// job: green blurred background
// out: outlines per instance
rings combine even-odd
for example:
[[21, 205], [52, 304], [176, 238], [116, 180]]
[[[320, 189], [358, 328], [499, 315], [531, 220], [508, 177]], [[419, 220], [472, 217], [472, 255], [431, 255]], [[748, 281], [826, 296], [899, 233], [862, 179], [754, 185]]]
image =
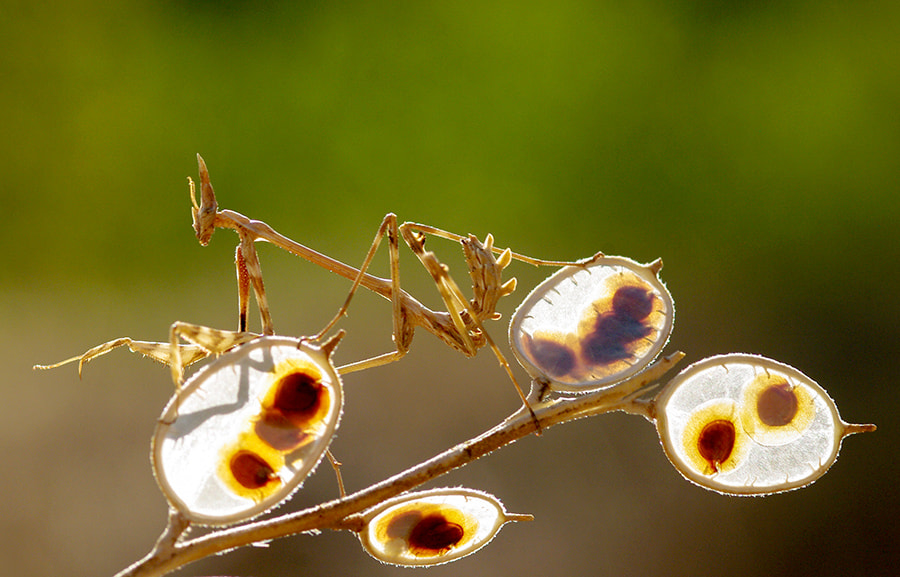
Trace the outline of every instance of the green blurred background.
[[[0, 197], [6, 218], [0, 231], [5, 263], [0, 274], [0, 361], [5, 370], [0, 426], [2, 509], [0, 555], [5, 575], [109, 575], [146, 554], [165, 523], [165, 504], [151, 476], [147, 454], [153, 425], [172, 389], [166, 370], [120, 350], [89, 365], [80, 383], [73, 367], [34, 374], [31, 364], [59, 360], [121, 335], [161, 341], [175, 319], [228, 328], [235, 324], [234, 234], [219, 231], [205, 249], [192, 236], [186, 175], [196, 176], [196, 152], [208, 162], [221, 206], [265, 221], [296, 240], [348, 262], [359, 263], [384, 213], [462, 233], [494, 234], [500, 246], [548, 259], [578, 259], [600, 250], [645, 261], [660, 257], [679, 311], [672, 343], [693, 360], [735, 350], [763, 354], [799, 367], [829, 390], [847, 420], [878, 423], [878, 433], [849, 439], [835, 468], [811, 488], [765, 499], [727, 498], [693, 487], [668, 464], [649, 423], [620, 414], [549, 429], [432, 484], [464, 484], [497, 494], [514, 512], [532, 512], [536, 522], [507, 527], [483, 552], [428, 575], [895, 575], [900, 546], [897, 446], [900, 248], [900, 4], [894, 1], [656, 2], [20, 2], [0, 1]], [[347, 407], [335, 450], [350, 490], [365, 487], [487, 428], [517, 407], [515, 392], [488, 352], [468, 361], [423, 332], [403, 363], [346, 377]], [[406, 575], [370, 559], [346, 532], [287, 539], [191, 565], [178, 575]], [[349, 283], [264, 245], [260, 248], [276, 329], [287, 335], [318, 331], [341, 302]], [[337, 360], [345, 362], [390, 350], [390, 308], [384, 300], [363, 294], [354, 304]], [[304, 507], [336, 496], [333, 476], [323, 468], [282, 511]], [[440, 302], [409, 251], [403, 250], [403, 286], [433, 307]], [[514, 264], [521, 288], [501, 309], [506, 319], [527, 291], [552, 271]], [[435, 239], [430, 243], [466, 286], [458, 247]], [[490, 328], [504, 342], [505, 320]], [[386, 274], [385, 253], [374, 268]]]

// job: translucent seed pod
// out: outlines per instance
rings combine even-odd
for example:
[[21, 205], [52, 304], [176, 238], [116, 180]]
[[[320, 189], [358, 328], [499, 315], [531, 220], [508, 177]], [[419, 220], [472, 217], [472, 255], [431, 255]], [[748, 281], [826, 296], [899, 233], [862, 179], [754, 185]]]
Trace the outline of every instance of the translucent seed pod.
[[446, 563], [469, 555], [487, 544], [506, 522], [532, 520], [532, 515], [509, 514], [495, 497], [482, 492], [464, 488], [444, 488], [404, 494], [386, 501], [363, 513], [366, 527], [358, 534], [362, 545], [369, 554], [383, 563], [405, 566], [428, 566]]
[[817, 383], [794, 368], [763, 357], [743, 354], [730, 354], [707, 358], [689, 366], [669, 382], [654, 400], [657, 429], [665, 452], [676, 469], [687, 479], [705, 488], [732, 495], [762, 495], [794, 489], [810, 484], [826, 472], [836, 459], [843, 437], [854, 433], [874, 430], [874, 425], [850, 425], [841, 420], [835, 403]]
[[532, 377], [560, 391], [585, 392], [612, 385], [642, 370], [658, 355], [667, 342], [673, 326], [674, 307], [671, 295], [658, 277], [661, 260], [644, 266], [624, 257], [600, 257], [582, 266], [565, 266], [536, 287], [520, 305], [511, 319], [509, 334], [512, 349], [519, 362]]
[[153, 468], [159, 485], [169, 502], [193, 522], [210, 525], [227, 524], [248, 519], [273, 507], [291, 494], [320, 461], [338, 425], [342, 409], [342, 388], [340, 379], [330, 360], [333, 344], [327, 343], [321, 347], [298, 339], [282, 337], [261, 337], [220, 356], [190, 378], [166, 407], [157, 426], [152, 445]]

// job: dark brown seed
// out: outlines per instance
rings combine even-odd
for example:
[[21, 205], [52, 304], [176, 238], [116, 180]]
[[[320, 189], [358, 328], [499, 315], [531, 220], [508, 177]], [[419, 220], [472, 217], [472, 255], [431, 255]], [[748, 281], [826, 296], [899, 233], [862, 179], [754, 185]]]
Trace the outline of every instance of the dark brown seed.
[[757, 414], [763, 423], [771, 427], [779, 427], [791, 424], [798, 411], [798, 399], [792, 388], [787, 382], [768, 386], [757, 398]]
[[538, 337], [526, 341], [528, 350], [536, 365], [547, 375], [553, 377], [563, 377], [572, 372], [575, 367], [576, 358], [575, 351], [564, 344], [551, 340]]
[[728, 459], [734, 447], [736, 437], [734, 424], [730, 421], [724, 420], [715, 420], [705, 425], [697, 440], [699, 453], [711, 466], [714, 470], [718, 471], [719, 465]]
[[612, 301], [613, 312], [616, 316], [623, 317], [636, 321], [641, 321], [648, 317], [653, 310], [654, 300], [654, 294], [642, 287], [633, 285], [619, 288], [614, 295]]
[[230, 469], [235, 479], [239, 484], [248, 489], [259, 489], [274, 481], [279, 480], [273, 469], [263, 458], [256, 454], [245, 450], [240, 450], [230, 460]]
[[442, 553], [456, 545], [464, 536], [464, 530], [460, 525], [452, 522], [438, 512], [424, 517], [413, 528], [408, 538], [409, 547], [413, 551], [421, 553], [432, 552], [436, 554]]

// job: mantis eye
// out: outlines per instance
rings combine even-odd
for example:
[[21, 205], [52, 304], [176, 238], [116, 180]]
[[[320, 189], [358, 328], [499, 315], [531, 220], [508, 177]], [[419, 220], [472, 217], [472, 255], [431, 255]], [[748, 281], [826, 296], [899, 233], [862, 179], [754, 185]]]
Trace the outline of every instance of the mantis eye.
[[841, 420], [835, 403], [819, 385], [796, 369], [769, 359], [751, 355], [731, 354], [707, 358], [688, 367], [670, 381], [654, 400], [658, 433], [667, 456], [679, 472], [689, 480], [705, 488], [733, 495], [757, 495], [781, 492], [810, 484], [824, 474], [835, 461], [843, 438], [854, 433], [874, 430], [874, 425], [850, 425]]
[[666, 344], [673, 326], [674, 308], [671, 296], [657, 276], [662, 261], [644, 265], [622, 257], [599, 257], [584, 265], [564, 267], [535, 288], [517, 309], [511, 320], [509, 336], [512, 349], [519, 362], [533, 378], [550, 383], [557, 390], [571, 392], [586, 392], [612, 385], [642, 370], [655, 358]]
[[342, 408], [342, 389], [339, 377], [325, 351], [309, 342], [283, 337], [260, 337], [223, 355], [194, 375], [170, 401], [161, 417], [153, 439], [152, 459], [157, 480], [167, 499], [193, 522], [210, 525], [221, 525], [248, 519], [267, 510], [289, 496], [320, 461], [338, 425]]
[[362, 545], [370, 555], [384, 563], [407, 566], [426, 566], [446, 563], [473, 553], [488, 543], [506, 522], [513, 521], [531, 520], [532, 516], [508, 514], [496, 498], [486, 493], [463, 488], [429, 490], [406, 494], [386, 501], [364, 513], [365, 528], [358, 533]]

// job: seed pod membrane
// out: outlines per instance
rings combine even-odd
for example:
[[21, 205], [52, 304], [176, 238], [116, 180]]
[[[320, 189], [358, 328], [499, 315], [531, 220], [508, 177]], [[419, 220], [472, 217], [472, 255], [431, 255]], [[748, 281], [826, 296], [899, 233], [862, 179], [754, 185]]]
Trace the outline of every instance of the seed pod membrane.
[[486, 545], [506, 522], [513, 521], [530, 520], [532, 516], [508, 514], [496, 498], [486, 493], [463, 488], [445, 488], [404, 494], [386, 501], [362, 514], [367, 524], [358, 534], [362, 545], [369, 554], [384, 563], [406, 566], [426, 566], [446, 563], [468, 555]]
[[261, 337], [220, 356], [189, 379], [167, 405], [157, 426], [152, 445], [152, 460], [157, 481], [169, 502], [196, 524], [221, 525], [248, 519], [269, 509], [288, 497], [320, 461], [338, 425], [342, 408], [341, 381], [329, 358], [329, 353], [307, 341], [282, 337]]
[[667, 456], [679, 472], [689, 480], [705, 488], [733, 495], [761, 495], [794, 489], [813, 482], [826, 472], [836, 459], [843, 437], [853, 433], [874, 430], [873, 425], [849, 425], [841, 420], [835, 403], [817, 383], [794, 368], [763, 357], [741, 354], [731, 354], [707, 358], [688, 367], [670, 381], [654, 400], [658, 433]]
[[674, 307], [671, 296], [657, 276], [661, 261], [644, 266], [624, 257], [599, 257], [581, 266], [565, 266], [536, 287], [520, 305], [511, 319], [509, 337], [513, 352], [520, 363], [533, 378], [548, 383], [556, 390], [571, 392], [585, 392], [610, 386], [642, 370], [658, 355], [668, 340], [674, 317]]

